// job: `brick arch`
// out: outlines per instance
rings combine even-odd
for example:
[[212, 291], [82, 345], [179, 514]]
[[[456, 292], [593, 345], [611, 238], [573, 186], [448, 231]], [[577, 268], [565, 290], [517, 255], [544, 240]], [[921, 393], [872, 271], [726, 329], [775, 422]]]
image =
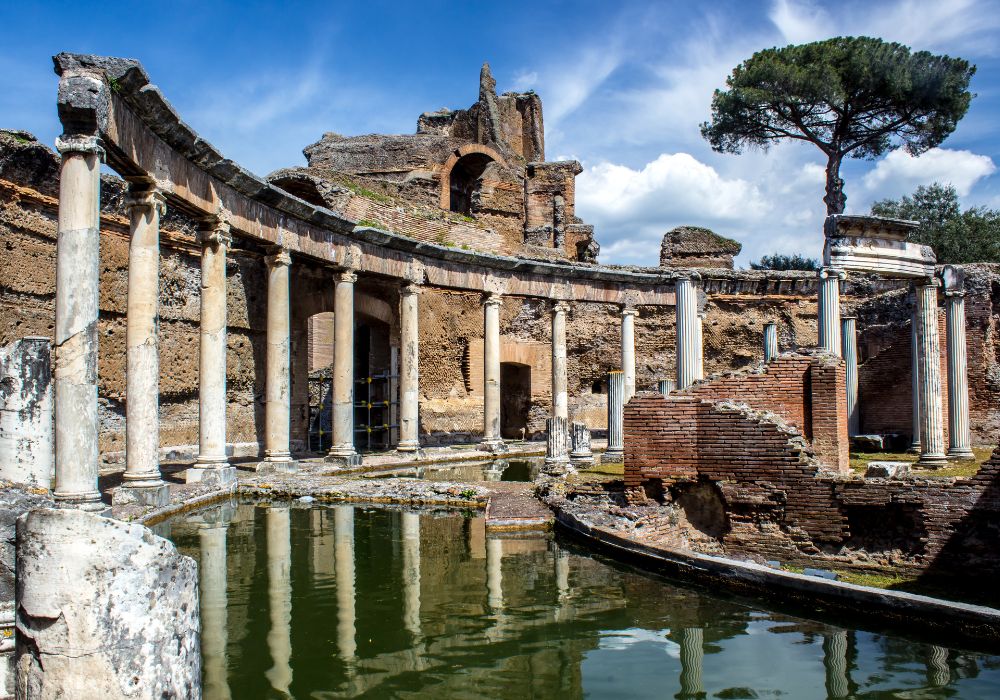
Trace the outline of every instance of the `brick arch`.
[[508, 166], [500, 153], [486, 145], [471, 143], [462, 146], [454, 151], [445, 162], [441, 169], [439, 196], [439, 205], [442, 209], [450, 210], [450, 197], [451, 173], [454, 167], [462, 157], [472, 154], [482, 154], [505, 167]]

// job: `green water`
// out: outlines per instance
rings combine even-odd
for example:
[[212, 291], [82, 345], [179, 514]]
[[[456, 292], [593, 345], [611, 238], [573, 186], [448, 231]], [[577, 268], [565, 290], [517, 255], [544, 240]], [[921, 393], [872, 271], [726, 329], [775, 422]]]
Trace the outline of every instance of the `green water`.
[[345, 506], [228, 505], [178, 519], [168, 524], [169, 534], [182, 551], [200, 560], [205, 699], [384, 697], [421, 698], [799, 698], [1000, 698], [1000, 657], [962, 651], [780, 614], [697, 592], [610, 564], [556, 538], [487, 538], [482, 517]]

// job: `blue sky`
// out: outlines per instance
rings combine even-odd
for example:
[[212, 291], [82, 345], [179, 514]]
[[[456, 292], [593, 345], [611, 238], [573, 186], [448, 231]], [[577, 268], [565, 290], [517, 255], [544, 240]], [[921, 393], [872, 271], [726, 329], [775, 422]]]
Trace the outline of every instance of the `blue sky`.
[[872, 35], [968, 59], [979, 66], [972, 87], [978, 95], [965, 119], [942, 147], [915, 160], [898, 152], [876, 162], [850, 161], [844, 168], [850, 212], [865, 213], [874, 199], [900, 195], [936, 180], [955, 184], [965, 204], [1000, 207], [1000, 56], [1000, 0], [890, 0], [826, 3], [785, 0], [761, 2], [519, 2], [383, 2], [361, 2], [4, 3], [0, 11], [0, 127], [28, 129], [50, 145], [59, 131], [55, 110], [56, 81], [49, 56], [63, 50], [138, 58], [185, 119], [224, 153], [262, 176], [280, 167], [305, 163], [300, 150], [325, 133], [413, 133], [419, 113], [443, 107], [466, 107], [475, 100], [481, 61], [490, 61], [500, 91], [534, 89], [543, 97], [548, 159], [577, 158], [586, 168], [578, 180], [578, 214], [596, 225], [604, 262], [656, 265], [662, 232], [681, 224], [706, 225], [745, 244], [741, 264], [770, 252], [820, 254], [824, 162], [818, 149], [807, 144], [789, 144], [738, 156], [715, 154], [701, 138], [697, 126], [708, 117], [712, 92], [738, 63], [758, 49], [843, 35]]

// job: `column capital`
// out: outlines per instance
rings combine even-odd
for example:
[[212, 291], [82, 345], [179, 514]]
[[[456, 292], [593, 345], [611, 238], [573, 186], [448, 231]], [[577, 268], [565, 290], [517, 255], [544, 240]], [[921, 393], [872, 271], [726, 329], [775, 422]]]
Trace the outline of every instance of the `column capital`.
[[565, 313], [570, 312], [571, 306], [568, 302], [563, 300], [559, 300], [554, 303], [551, 310], [555, 313]]
[[694, 283], [700, 281], [702, 277], [699, 272], [692, 270], [680, 270], [675, 273], [674, 282], [676, 283], [685, 281]]
[[935, 277], [921, 277], [913, 280], [911, 284], [914, 289], [929, 287], [936, 288], [940, 286], [941, 284], [939, 279]]
[[335, 282], [340, 283], [347, 283], [354, 284], [357, 280], [357, 275], [355, 270], [348, 268], [335, 269], [333, 275]]
[[124, 204], [125, 209], [131, 214], [131, 210], [136, 209], [154, 211], [161, 216], [164, 216], [166, 212], [166, 200], [163, 194], [158, 190], [143, 183], [133, 183], [129, 185]]
[[204, 246], [229, 246], [232, 241], [228, 217], [224, 212], [219, 214], [205, 216], [198, 221], [198, 238], [200, 243]]
[[267, 256], [265, 256], [265, 261], [269, 268], [273, 268], [279, 266], [289, 266], [291, 263], [291, 256], [287, 249], [279, 247], [272, 248]]
[[629, 304], [622, 306], [621, 313], [622, 316], [639, 316], [638, 308], [636, 306]]
[[64, 156], [72, 153], [87, 154], [93, 154], [98, 156], [101, 162], [104, 162], [106, 154], [99, 137], [92, 134], [62, 134], [56, 138], [55, 145], [57, 151]]
[[821, 267], [817, 272], [817, 277], [822, 280], [834, 277], [841, 281], [846, 279], [847, 275], [846, 271], [841, 269], [827, 266], [825, 267]]
[[484, 306], [500, 306], [502, 302], [502, 295], [496, 292], [488, 292], [483, 295], [481, 303]]
[[964, 298], [966, 295], [966, 291], [963, 289], [949, 289], [945, 288], [943, 291], [943, 295], [947, 298]]

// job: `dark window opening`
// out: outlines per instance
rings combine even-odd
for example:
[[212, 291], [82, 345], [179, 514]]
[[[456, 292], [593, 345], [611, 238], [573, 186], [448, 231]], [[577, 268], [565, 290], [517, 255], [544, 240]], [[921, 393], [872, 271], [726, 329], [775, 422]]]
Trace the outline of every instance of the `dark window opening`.
[[473, 153], [462, 157], [455, 163], [449, 175], [450, 193], [450, 211], [472, 216], [478, 202], [478, 195], [482, 183], [481, 178], [486, 168], [493, 160], [487, 154]]

